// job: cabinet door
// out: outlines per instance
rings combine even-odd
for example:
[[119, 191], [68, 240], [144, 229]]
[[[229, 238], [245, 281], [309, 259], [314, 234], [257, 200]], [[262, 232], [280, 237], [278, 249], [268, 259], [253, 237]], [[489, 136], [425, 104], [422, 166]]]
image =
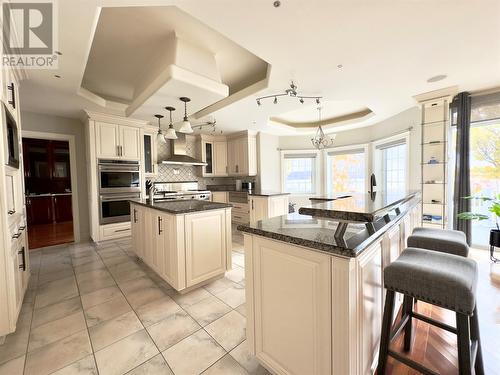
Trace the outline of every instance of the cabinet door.
[[225, 273], [226, 257], [226, 217], [225, 210], [219, 210], [186, 215], [185, 218], [185, 235], [186, 277], [186, 288], [221, 274]]
[[96, 125], [96, 149], [98, 158], [114, 158], [119, 157], [119, 153], [118, 149], [119, 143], [119, 126], [114, 124], [97, 122]]
[[228, 172], [228, 161], [227, 159], [228, 155], [227, 146], [227, 142], [223, 141], [218, 141], [213, 143], [214, 151], [214, 175], [219, 176], [227, 176]]
[[212, 201], [214, 202], [223, 203], [227, 203], [227, 192], [212, 192]]
[[257, 221], [265, 219], [269, 217], [268, 198], [264, 197], [251, 197], [249, 201], [250, 207], [250, 222], [253, 226]]
[[131, 228], [132, 244], [132, 248], [135, 253], [139, 258], [143, 258], [143, 242], [142, 238], [145, 228], [144, 224], [143, 211], [140, 206], [131, 203]]
[[247, 279], [247, 285], [253, 282], [254, 300], [254, 340], [256, 356], [277, 373], [295, 375], [312, 374], [332, 374], [332, 352], [331, 327], [332, 323], [331, 308], [332, 303], [331, 282], [331, 257], [312, 251], [307, 251], [288, 244], [253, 236], [251, 256], [245, 247], [245, 255], [253, 258], [248, 261], [251, 281]]
[[72, 205], [72, 195], [62, 195], [58, 196], [53, 196], [55, 222], [59, 222], [69, 221], [73, 220]]
[[228, 173], [230, 175], [234, 175], [236, 174], [237, 154], [236, 150], [237, 150], [235, 143], [237, 141], [233, 139], [234, 140], [229, 140], [227, 143]]
[[120, 136], [120, 157], [127, 159], [140, 159], [140, 129], [138, 128], [126, 126], [119, 126]]
[[156, 175], [156, 144], [155, 139], [156, 141], [155, 135], [151, 133], [144, 133], [143, 138], [143, 157], [145, 176], [150, 177]]
[[28, 224], [45, 224], [53, 222], [53, 217], [52, 196], [40, 196], [38, 197], [32, 197], [28, 198]]
[[202, 160], [207, 163], [207, 165], [203, 167], [203, 176], [213, 176], [214, 174], [214, 146], [212, 142], [202, 141]]
[[269, 217], [272, 217], [284, 215], [288, 214], [288, 203], [289, 199], [288, 196], [275, 196], [277, 197], [273, 197], [269, 198]]
[[248, 170], [248, 138], [244, 137], [246, 138], [241, 138], [237, 139], [236, 146], [236, 153], [237, 157], [236, 160], [237, 165], [236, 166], [236, 172], [238, 175], [247, 176], [249, 171]]

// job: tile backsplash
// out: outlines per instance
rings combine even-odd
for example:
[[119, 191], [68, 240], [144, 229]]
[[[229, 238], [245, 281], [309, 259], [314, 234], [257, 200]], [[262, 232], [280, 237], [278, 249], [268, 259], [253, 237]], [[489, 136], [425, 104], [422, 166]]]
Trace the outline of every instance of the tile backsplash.
[[[157, 176], [150, 179], [154, 182], [169, 182], [192, 181], [198, 181], [200, 188], [206, 188], [207, 185], [235, 185], [236, 177], [217, 177], [211, 178], [202, 176], [202, 166], [178, 166], [159, 164]], [[194, 137], [187, 137], [186, 142], [186, 151], [189, 156], [201, 159], [201, 151]], [[171, 145], [169, 140], [165, 143], [157, 142], [158, 162], [167, 159], [171, 154]], [[250, 181], [255, 182], [255, 177], [241, 177], [242, 181]]]

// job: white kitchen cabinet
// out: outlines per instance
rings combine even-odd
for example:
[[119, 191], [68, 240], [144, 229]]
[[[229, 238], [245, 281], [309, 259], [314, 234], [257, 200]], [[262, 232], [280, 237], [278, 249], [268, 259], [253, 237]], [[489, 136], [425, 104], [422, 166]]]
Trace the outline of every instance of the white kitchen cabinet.
[[185, 239], [186, 271], [186, 288], [195, 285], [203, 281], [224, 273], [226, 266], [226, 217], [224, 209], [213, 212], [201, 212], [185, 216]]
[[98, 158], [105, 158], [139, 160], [140, 158], [140, 129], [135, 127], [114, 124], [102, 122], [96, 122], [96, 153]]
[[249, 196], [249, 209], [250, 221], [251, 225], [255, 225], [256, 221], [263, 220], [269, 218], [288, 214], [288, 207], [289, 199], [288, 195], [279, 195], [277, 196]]
[[143, 157], [142, 159], [144, 167], [144, 173], [145, 177], [153, 177], [157, 175], [157, 155], [156, 136], [156, 132], [144, 130], [143, 139], [142, 149]]
[[214, 176], [227, 176], [228, 172], [228, 168], [227, 159], [228, 156], [227, 151], [227, 142], [223, 141], [215, 141], [213, 145]]
[[206, 177], [213, 177], [228, 176], [228, 153], [226, 137], [224, 136], [220, 136], [200, 135], [201, 141], [201, 156], [203, 161], [208, 164], [202, 168], [202, 174]]
[[211, 200], [214, 202], [223, 203], [227, 203], [228, 201], [228, 193], [223, 191], [212, 191], [211, 196]]
[[131, 222], [122, 222], [120, 223], [116, 223], [101, 225], [100, 228], [100, 240], [102, 241], [120, 238], [126, 236], [131, 236]]
[[227, 150], [228, 148], [228, 169], [229, 175], [236, 176], [253, 176], [257, 175], [257, 152], [256, 137], [247, 132], [229, 137], [228, 139]]
[[247, 334], [250, 352], [254, 352], [258, 359], [275, 373], [299, 375], [306, 374], [331, 374], [332, 369], [331, 310], [332, 299], [331, 286], [331, 258], [327, 255], [318, 252], [302, 250], [288, 244], [255, 236], [249, 241], [245, 238], [246, 288], [247, 302]]
[[131, 204], [131, 224], [132, 246], [132, 250], [136, 253], [138, 257], [142, 258], [144, 250], [144, 243], [145, 223], [144, 210], [141, 205]]

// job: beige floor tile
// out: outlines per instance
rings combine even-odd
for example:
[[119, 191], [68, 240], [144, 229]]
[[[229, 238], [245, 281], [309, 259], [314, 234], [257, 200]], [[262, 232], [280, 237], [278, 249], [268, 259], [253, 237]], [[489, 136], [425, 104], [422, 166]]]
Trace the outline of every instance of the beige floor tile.
[[133, 369], [159, 353], [156, 347], [145, 330], [141, 330], [95, 353], [95, 357], [100, 375], [121, 375]]
[[138, 268], [136, 269], [132, 269], [127, 271], [123, 271], [115, 274], [113, 276], [118, 284], [120, 284], [137, 278], [146, 276], [146, 274], [142, 269]]
[[108, 272], [108, 275], [94, 279], [88, 279], [78, 283], [78, 286], [81, 294], [90, 293], [90, 292], [105, 288], [111, 286], [116, 285], [115, 281]]
[[221, 292], [234, 285], [235, 283], [232, 281], [226, 278], [220, 278], [204, 286], [205, 289], [211, 293], [214, 294]]
[[40, 286], [39, 286], [37, 295], [35, 301], [35, 309], [43, 307], [65, 300], [78, 296], [78, 289], [74, 275], [70, 277], [50, 282]]
[[88, 327], [91, 327], [103, 322], [124, 314], [125, 313], [132, 310], [130, 306], [123, 295], [118, 295], [118, 296], [108, 301], [85, 310], [85, 318], [86, 318]]
[[245, 340], [246, 336], [246, 319], [239, 313], [233, 310], [227, 314], [205, 327], [205, 330], [228, 352]]
[[87, 309], [94, 306], [108, 301], [118, 296], [124, 295], [117, 286], [111, 286], [91, 292], [86, 294], [82, 294], [81, 297], [82, 305], [84, 309]]
[[97, 367], [95, 363], [94, 356], [90, 355], [80, 360], [73, 363], [51, 374], [54, 375], [98, 375]]
[[157, 300], [166, 296], [166, 295], [162, 290], [155, 286], [153, 287], [146, 287], [135, 291], [126, 295], [126, 297], [131, 306], [135, 309], [141, 306]]
[[151, 278], [147, 277], [139, 277], [139, 278], [125, 282], [120, 284], [120, 288], [123, 292], [126, 295], [147, 287], [153, 287], [156, 285], [155, 284]]
[[94, 270], [103, 269], [107, 268], [106, 267], [103, 262], [99, 259], [100, 260], [94, 260], [84, 264], [74, 267], [74, 271], [76, 275], [86, 272]]
[[103, 258], [103, 262], [109, 267], [122, 263], [130, 261], [130, 257], [124, 253], [122, 251], [122, 255], [120, 255], [112, 257], [107, 258]]
[[236, 265], [234, 265], [232, 270], [229, 271], [225, 273], [225, 277], [230, 280], [236, 283], [239, 283], [243, 281], [245, 277], [244, 269], [243, 268]]
[[85, 357], [92, 353], [90, 342], [87, 331], [84, 330], [36, 350], [28, 353], [26, 361], [25, 375], [43, 375], [51, 373]]
[[236, 308], [235, 310], [245, 317], [246, 317], [246, 303], [243, 303], [243, 304]]
[[89, 328], [89, 331], [94, 351], [97, 351], [142, 329], [143, 327], [136, 315], [133, 311], [129, 311], [129, 312]]
[[16, 331], [6, 336], [4, 344], [0, 346], [0, 364], [4, 363], [25, 354], [27, 349], [29, 337], [30, 329], [30, 323], [29, 321], [22, 324], [18, 322]]
[[24, 370], [25, 356], [26, 355], [21, 355], [23, 356], [18, 357], [0, 365], [0, 375], [23, 375]]
[[245, 340], [239, 345], [229, 353], [241, 366], [245, 368], [248, 373], [254, 375], [265, 375], [270, 374], [258, 361], [253, 355], [249, 353], [247, 346], [247, 341]]
[[187, 313], [182, 310], [171, 315], [165, 319], [147, 328], [147, 330], [160, 350], [163, 351], [201, 328]]
[[127, 375], [174, 375], [170, 368], [168, 366], [165, 360], [161, 354], [156, 355], [156, 356], [127, 373]]
[[[223, 348], [218, 345], [204, 330], [200, 330], [168, 349], [162, 353], [167, 361], [173, 372], [177, 375], [186, 375], [199, 374], [205, 370], [226, 354]], [[187, 357], [191, 360], [186, 360]]]
[[31, 330], [30, 334], [28, 350], [30, 352], [71, 335], [87, 328], [85, 322], [83, 311], [79, 311], [65, 317], [55, 320], [37, 327]]
[[240, 253], [237, 252], [233, 252], [232, 257], [232, 259], [233, 265], [238, 266], [244, 268], [245, 265], [244, 260], [244, 255]]
[[136, 309], [137, 314], [139, 318], [142, 322], [145, 327], [149, 326], [156, 323], [181, 310], [181, 308], [173, 299], [168, 296], [165, 296], [147, 304], [141, 306]]
[[211, 296], [195, 304], [185, 307], [185, 309], [202, 327], [214, 321], [231, 311], [231, 307], [230, 307], [214, 296]]
[[199, 302], [202, 300], [207, 298], [211, 296], [211, 294], [206, 291], [206, 290], [202, 288], [198, 288], [185, 294], [180, 294], [178, 293], [172, 296], [172, 297], [180, 306], [184, 308], [187, 306], [189, 306]]
[[235, 360], [228, 354], [226, 355], [205, 371], [204, 370], [203, 375], [248, 375], [248, 372]]
[[75, 258], [72, 259], [72, 264], [74, 268], [76, 268], [83, 269], [83, 265], [84, 266], [92, 264], [103, 264], [101, 258], [96, 254], [88, 254], [87, 256]]
[[92, 270], [85, 272], [80, 273], [76, 275], [77, 282], [80, 286], [80, 284], [90, 280], [105, 279], [109, 278], [111, 276], [110, 272], [106, 269], [94, 269], [96, 270]]
[[240, 285], [235, 285], [223, 291], [216, 294], [216, 298], [217, 297], [227, 304], [233, 308], [236, 308], [245, 302], [245, 288]]
[[79, 311], [83, 308], [82, 307], [80, 297], [77, 296], [73, 298], [59, 302], [49, 306], [34, 310], [33, 317], [32, 325], [32, 329], [44, 324], [64, 317]]
[[57, 272], [41, 274], [38, 279], [38, 284], [41, 285], [45, 284], [45, 283], [61, 279], [67, 278], [73, 276], [74, 273], [72, 268], [68, 266], [67, 269]]

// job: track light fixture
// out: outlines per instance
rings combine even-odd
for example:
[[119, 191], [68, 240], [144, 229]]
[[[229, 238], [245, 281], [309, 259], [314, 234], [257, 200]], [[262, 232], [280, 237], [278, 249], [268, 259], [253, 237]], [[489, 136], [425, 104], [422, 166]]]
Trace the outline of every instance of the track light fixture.
[[303, 104], [305, 101], [305, 99], [314, 99], [318, 105], [320, 104], [320, 100], [323, 97], [319, 96], [308, 96], [300, 95], [297, 91], [297, 86], [293, 83], [295, 82], [291, 81], [290, 88], [286, 89], [283, 93], [264, 96], [257, 98], [256, 99], [257, 105], [261, 107], [261, 102], [263, 99], [274, 98], [273, 103], [275, 104], [279, 103], [277, 98], [283, 96], [287, 96], [295, 98], [298, 98], [300, 103]]

